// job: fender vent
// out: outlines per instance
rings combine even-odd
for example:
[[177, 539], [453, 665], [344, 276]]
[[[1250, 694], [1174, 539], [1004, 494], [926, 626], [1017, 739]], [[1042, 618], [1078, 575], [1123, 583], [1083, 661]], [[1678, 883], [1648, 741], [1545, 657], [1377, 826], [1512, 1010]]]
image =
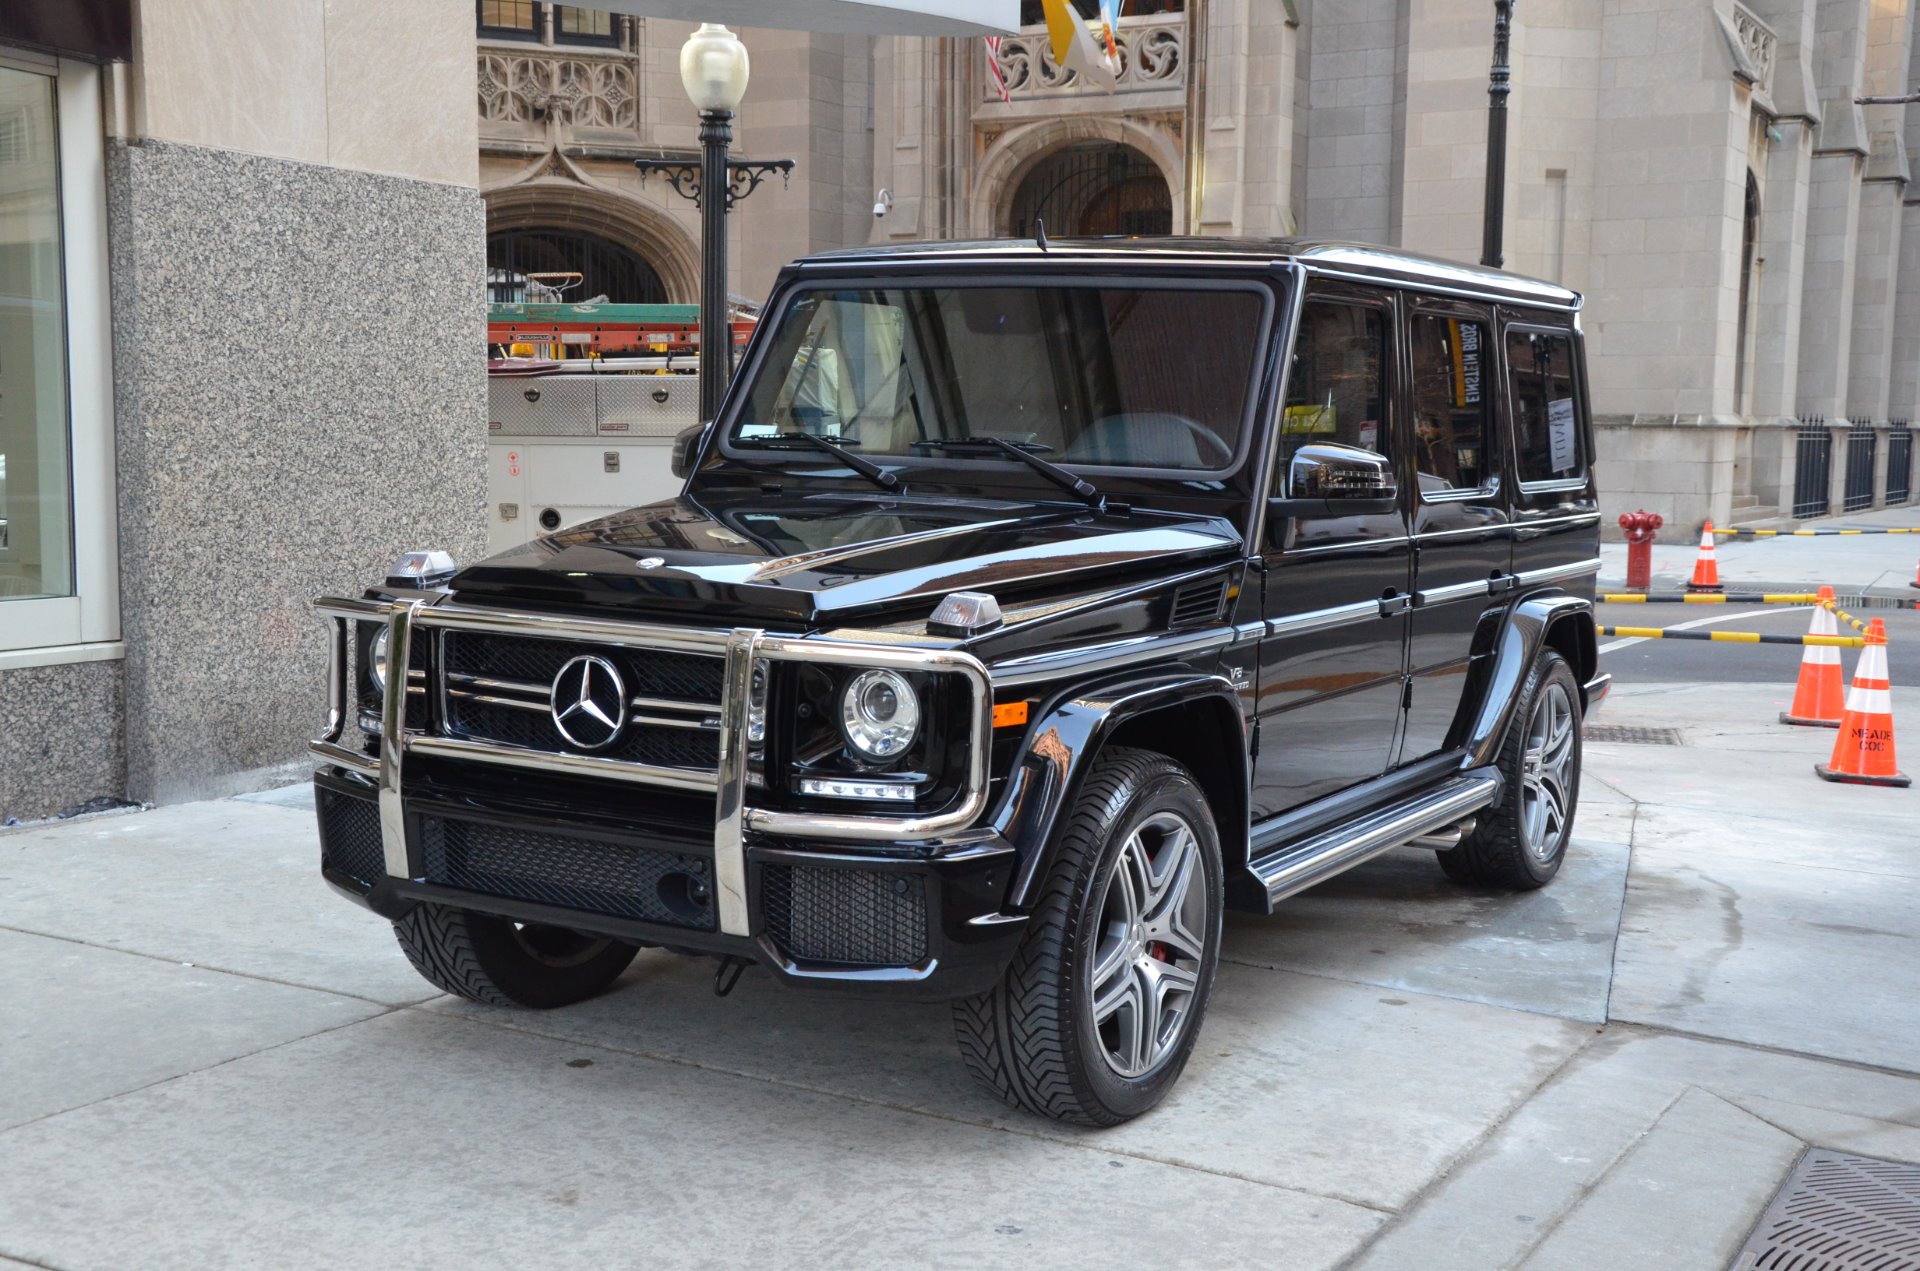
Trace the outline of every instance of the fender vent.
[[1226, 596], [1227, 585], [1225, 579], [1214, 579], [1185, 584], [1174, 592], [1170, 609], [1169, 626], [1174, 629], [1212, 624], [1219, 620]]

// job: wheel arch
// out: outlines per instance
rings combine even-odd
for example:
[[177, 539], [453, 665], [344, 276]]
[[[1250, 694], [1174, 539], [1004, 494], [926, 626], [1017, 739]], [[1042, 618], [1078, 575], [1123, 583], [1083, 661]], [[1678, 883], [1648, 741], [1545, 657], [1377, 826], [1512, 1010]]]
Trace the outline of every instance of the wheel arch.
[[1522, 683], [1542, 648], [1552, 648], [1568, 661], [1585, 699], [1587, 685], [1597, 674], [1598, 654], [1593, 605], [1590, 599], [1563, 593], [1529, 596], [1511, 606], [1493, 636], [1492, 660], [1478, 705], [1464, 739], [1470, 755], [1467, 766], [1480, 766], [1493, 762], [1506, 735]]
[[1187, 768], [1209, 802], [1221, 845], [1223, 869], [1230, 872], [1245, 862], [1247, 850], [1249, 757], [1246, 743], [1248, 720], [1238, 690], [1221, 676], [1197, 673], [1162, 674], [1077, 690], [1060, 698], [1030, 727], [1025, 751], [1016, 766], [998, 819], [1000, 832], [1017, 846], [1019, 863], [1009, 887], [1006, 908], [1018, 911], [1028, 906], [1050, 856], [1055, 827], [1078, 798], [1089, 770], [1106, 746], [1121, 745], [1162, 754]]

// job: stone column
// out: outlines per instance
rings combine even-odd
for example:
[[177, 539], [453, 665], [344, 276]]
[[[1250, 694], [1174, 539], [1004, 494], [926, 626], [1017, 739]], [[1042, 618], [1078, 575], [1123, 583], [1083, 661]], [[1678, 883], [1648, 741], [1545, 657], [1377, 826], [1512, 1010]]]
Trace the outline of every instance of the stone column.
[[1308, 35], [1311, 70], [1303, 233], [1374, 243], [1393, 243], [1395, 202], [1400, 184], [1399, 141], [1404, 119], [1405, 7], [1395, 0], [1349, 0], [1341, 5], [1322, 4], [1313, 12]]

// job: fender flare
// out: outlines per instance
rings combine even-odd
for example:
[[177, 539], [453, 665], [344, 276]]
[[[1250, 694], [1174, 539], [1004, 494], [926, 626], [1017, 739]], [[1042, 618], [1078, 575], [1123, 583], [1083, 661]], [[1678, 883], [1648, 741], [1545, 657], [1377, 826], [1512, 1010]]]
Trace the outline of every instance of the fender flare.
[[[1478, 708], [1470, 723], [1465, 742], [1469, 755], [1464, 767], [1479, 767], [1494, 763], [1506, 738], [1522, 682], [1555, 627], [1564, 622], [1583, 623], [1582, 643], [1584, 652], [1592, 655], [1595, 644], [1592, 600], [1569, 594], [1551, 594], [1530, 597], [1515, 604], [1508, 612], [1495, 635], [1493, 655]], [[1574, 665], [1576, 680], [1583, 682], [1594, 668]]]
[[1250, 725], [1240, 691], [1221, 675], [1176, 670], [1143, 673], [1070, 690], [1054, 700], [1031, 724], [993, 822], [1000, 835], [1016, 847], [1017, 862], [1004, 905], [1008, 911], [1025, 911], [1044, 871], [1057, 825], [1074, 803], [1097, 756], [1121, 725], [1157, 711], [1220, 700], [1240, 724], [1239, 744], [1225, 748], [1237, 759], [1238, 771], [1217, 775], [1240, 793], [1237, 809], [1216, 809], [1217, 827], [1224, 848], [1237, 837], [1244, 846], [1250, 761], [1246, 741]]

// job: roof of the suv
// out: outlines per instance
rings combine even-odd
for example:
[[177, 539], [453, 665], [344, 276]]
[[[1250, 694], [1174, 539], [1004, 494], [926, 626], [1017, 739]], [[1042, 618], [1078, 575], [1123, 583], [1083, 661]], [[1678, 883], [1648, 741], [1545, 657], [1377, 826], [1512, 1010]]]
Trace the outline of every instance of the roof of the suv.
[[1557, 284], [1507, 272], [1363, 244], [1295, 238], [1249, 239], [1203, 237], [1114, 237], [1110, 238], [1049, 240], [1044, 248], [1029, 239], [1008, 239], [956, 242], [922, 242], [844, 249], [821, 253], [801, 261], [799, 265], [897, 264], [905, 262], [948, 263], [971, 260], [1001, 264], [1092, 265], [1102, 263], [1243, 263], [1298, 262], [1316, 269], [1371, 281], [1407, 283], [1422, 287], [1465, 292], [1560, 308], [1579, 308], [1580, 294]]

